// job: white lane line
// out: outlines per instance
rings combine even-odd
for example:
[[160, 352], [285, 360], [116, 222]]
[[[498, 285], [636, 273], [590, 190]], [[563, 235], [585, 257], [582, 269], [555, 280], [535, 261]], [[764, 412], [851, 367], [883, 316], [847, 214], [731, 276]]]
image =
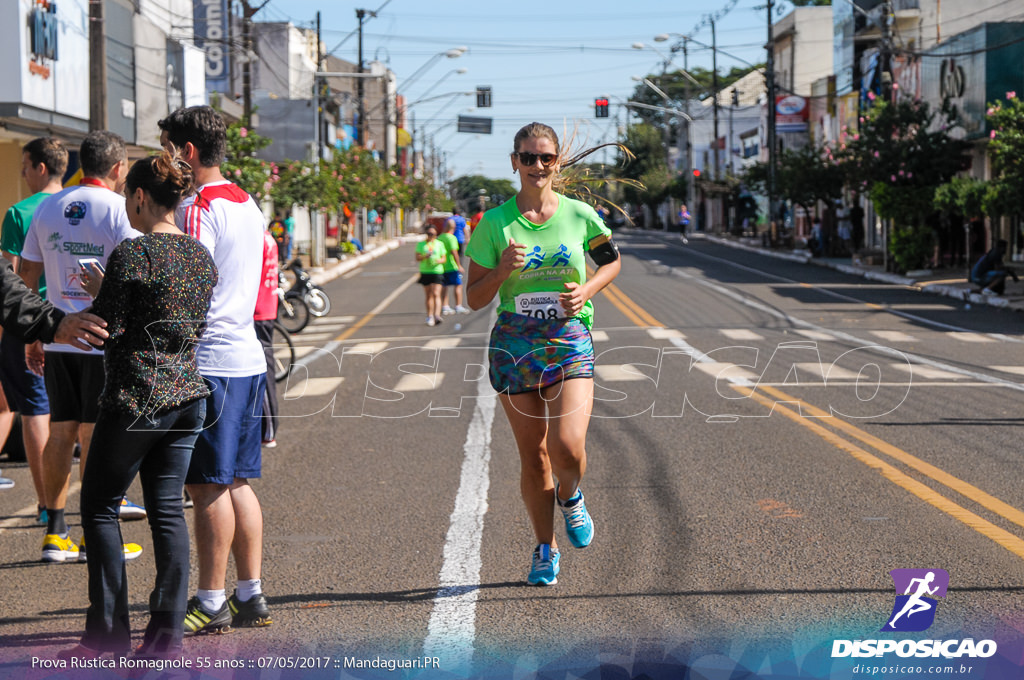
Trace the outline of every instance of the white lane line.
[[868, 331], [873, 335], [888, 342], [918, 342], [917, 338], [900, 331], [886, 331], [877, 330], [873, 331]]
[[[489, 463], [491, 455], [491, 440], [497, 397], [485, 378], [478, 381], [477, 399], [464, 447], [464, 459], [461, 470], [460, 482], [443, 551], [443, 562], [439, 577], [439, 590], [435, 599], [424, 644], [424, 656], [441, 658], [446, 670], [468, 675], [472, 664], [475, 633], [475, 609], [479, 590], [481, 563], [480, 552], [489, 485]], [[486, 351], [482, 361], [486, 365]]]
[[427, 349], [449, 349], [459, 346], [461, 342], [461, 338], [457, 337], [442, 337], [438, 338], [435, 338], [425, 343], [423, 347]]
[[332, 377], [330, 378], [309, 378], [288, 389], [284, 396], [284, 400], [289, 400], [298, 399], [303, 397], [322, 396], [328, 394], [334, 393], [344, 379], [343, 377]]
[[431, 391], [440, 387], [445, 377], [445, 372], [435, 372], [433, 373], [409, 373], [402, 376], [396, 385], [393, 390], [398, 392]]
[[374, 355], [379, 353], [388, 347], [388, 342], [363, 342], [350, 347], [347, 351], [351, 353], [369, 354]]
[[666, 339], [670, 340], [674, 338], [678, 338], [681, 339], [685, 337], [681, 332], [675, 329], [661, 328], [650, 328], [645, 331], [654, 339]]
[[646, 381], [652, 380], [648, 376], [641, 371], [632, 364], [610, 365], [606, 364], [595, 366], [595, 372], [597, 377], [600, 382], [623, 382]]
[[983, 343], [997, 342], [994, 338], [975, 332], [951, 332], [947, 334], [956, 339], [964, 342]]
[[753, 341], [763, 339], [763, 336], [747, 329], [721, 329], [719, 332], [723, 335], [732, 340], [749, 340]]
[[610, 338], [609, 337], [608, 333], [602, 330], [591, 331], [592, 341], [595, 342], [608, 342]]

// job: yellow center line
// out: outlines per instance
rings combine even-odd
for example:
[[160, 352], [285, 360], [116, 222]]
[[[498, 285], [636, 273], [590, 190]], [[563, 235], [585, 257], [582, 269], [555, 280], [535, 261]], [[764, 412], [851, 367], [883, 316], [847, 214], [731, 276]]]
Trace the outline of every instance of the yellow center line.
[[[887, 479], [1003, 547], [1024, 560], [1024, 540], [975, 514], [868, 452], [821, 425], [810, 421], [805, 416], [773, 399], [760, 394], [755, 388], [733, 385], [733, 389], [750, 397], [767, 408], [775, 411], [807, 428], [830, 444], [852, 456], [869, 467], [877, 470]], [[799, 399], [790, 400], [801, 403]]]
[[[639, 305], [630, 298], [619, 288], [613, 283], [609, 283], [602, 291], [617, 309], [639, 327], [647, 327], [664, 328], [665, 326]], [[595, 272], [588, 265], [588, 276], [592, 277]]]
[[896, 460], [959, 493], [998, 515], [1024, 528], [1024, 512], [996, 498], [976, 487], [857, 427], [840, 418], [833, 417], [828, 413], [801, 400], [786, 394], [773, 387], [761, 385], [760, 389], [782, 401], [799, 402], [802, 409], [812, 416], [820, 418], [830, 418], [826, 422], [835, 428], [843, 431], [880, 452]]
[[418, 275], [413, 275], [384, 299], [373, 309], [351, 326], [347, 328], [334, 339], [334, 342], [342, 342], [346, 340], [364, 326], [418, 279]]

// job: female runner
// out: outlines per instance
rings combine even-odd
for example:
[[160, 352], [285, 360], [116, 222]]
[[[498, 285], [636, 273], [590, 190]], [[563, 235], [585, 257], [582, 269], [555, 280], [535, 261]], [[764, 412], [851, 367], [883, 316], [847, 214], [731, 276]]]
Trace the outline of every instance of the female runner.
[[[610, 239], [611, 233], [591, 206], [560, 194], [560, 171], [596, 150], [591, 148], [567, 160], [561, 158], [558, 137], [551, 127], [533, 122], [516, 133], [511, 161], [513, 170], [521, 175], [521, 189], [515, 198], [485, 214], [475, 229], [466, 252], [470, 259], [467, 293], [469, 305], [478, 310], [499, 296], [498, 317], [490, 337], [489, 376], [511, 425], [521, 458], [521, 492], [537, 539], [527, 580], [531, 585], [554, 585], [559, 571], [559, 554], [554, 534], [554, 507], [556, 503], [564, 518], [569, 541], [578, 549], [590, 545], [595, 528], [579, 487], [586, 468], [585, 442], [593, 401], [594, 352], [590, 331], [593, 321], [592, 297], [610, 283], [620, 271], [618, 252]], [[588, 252], [599, 269], [588, 280], [585, 257]]]

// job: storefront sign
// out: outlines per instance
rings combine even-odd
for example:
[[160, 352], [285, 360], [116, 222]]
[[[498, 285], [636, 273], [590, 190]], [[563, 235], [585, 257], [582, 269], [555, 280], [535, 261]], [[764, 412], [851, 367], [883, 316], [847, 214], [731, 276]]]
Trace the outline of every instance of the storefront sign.
[[208, 90], [224, 92], [229, 91], [230, 69], [230, 52], [228, 45], [230, 15], [227, 8], [227, 0], [194, 0], [194, 12], [193, 16], [197, 45], [206, 52], [206, 82]]
[[809, 116], [809, 107], [806, 99], [795, 95], [789, 95], [776, 97], [776, 132], [803, 132], [807, 130], [807, 123]]
[[56, 4], [47, 0], [38, 0], [36, 5], [31, 9], [29, 18], [30, 34], [30, 51], [32, 55], [29, 65], [30, 73], [46, 78], [50, 77], [51, 71], [43, 60], [55, 61], [58, 57], [58, 24]]

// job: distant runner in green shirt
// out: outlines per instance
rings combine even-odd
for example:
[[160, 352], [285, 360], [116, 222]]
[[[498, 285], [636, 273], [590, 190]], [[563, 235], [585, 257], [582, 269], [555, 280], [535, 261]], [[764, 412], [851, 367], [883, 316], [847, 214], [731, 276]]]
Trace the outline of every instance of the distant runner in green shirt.
[[424, 287], [427, 318], [426, 322], [427, 326], [433, 326], [442, 322], [441, 310], [442, 304], [441, 296], [445, 263], [448, 258], [448, 252], [444, 244], [438, 237], [436, 227], [427, 224], [425, 231], [427, 238], [416, 246], [416, 260], [419, 264], [420, 274], [419, 283]]
[[[444, 265], [443, 286], [441, 297], [443, 305], [442, 310], [442, 315], [449, 315], [457, 313], [470, 313], [471, 310], [463, 305], [463, 267], [460, 254], [461, 248], [455, 233], [455, 223], [449, 219], [445, 224], [443, 231], [437, 238], [444, 243], [449, 255]], [[450, 289], [454, 291], [455, 307], [448, 306], [449, 298], [448, 293]]]
[[[609, 231], [590, 206], [557, 193], [561, 170], [597, 150], [589, 149], [568, 159], [562, 157], [557, 135], [551, 127], [533, 122], [517, 132], [511, 157], [513, 171], [519, 173], [522, 187], [514, 199], [486, 213], [474, 230], [466, 252], [471, 261], [466, 295], [471, 308], [480, 309], [499, 296], [498, 318], [490, 336], [489, 375], [515, 435], [521, 461], [521, 490], [537, 541], [526, 582], [533, 585], [556, 584], [560, 555], [555, 541], [553, 507], [557, 504], [563, 515], [570, 542], [579, 549], [590, 545], [595, 527], [579, 488], [586, 466], [586, 435], [593, 403], [594, 350], [590, 330], [594, 319], [591, 299], [614, 279], [622, 267]], [[594, 277], [587, 278], [585, 253], [598, 265]]]

